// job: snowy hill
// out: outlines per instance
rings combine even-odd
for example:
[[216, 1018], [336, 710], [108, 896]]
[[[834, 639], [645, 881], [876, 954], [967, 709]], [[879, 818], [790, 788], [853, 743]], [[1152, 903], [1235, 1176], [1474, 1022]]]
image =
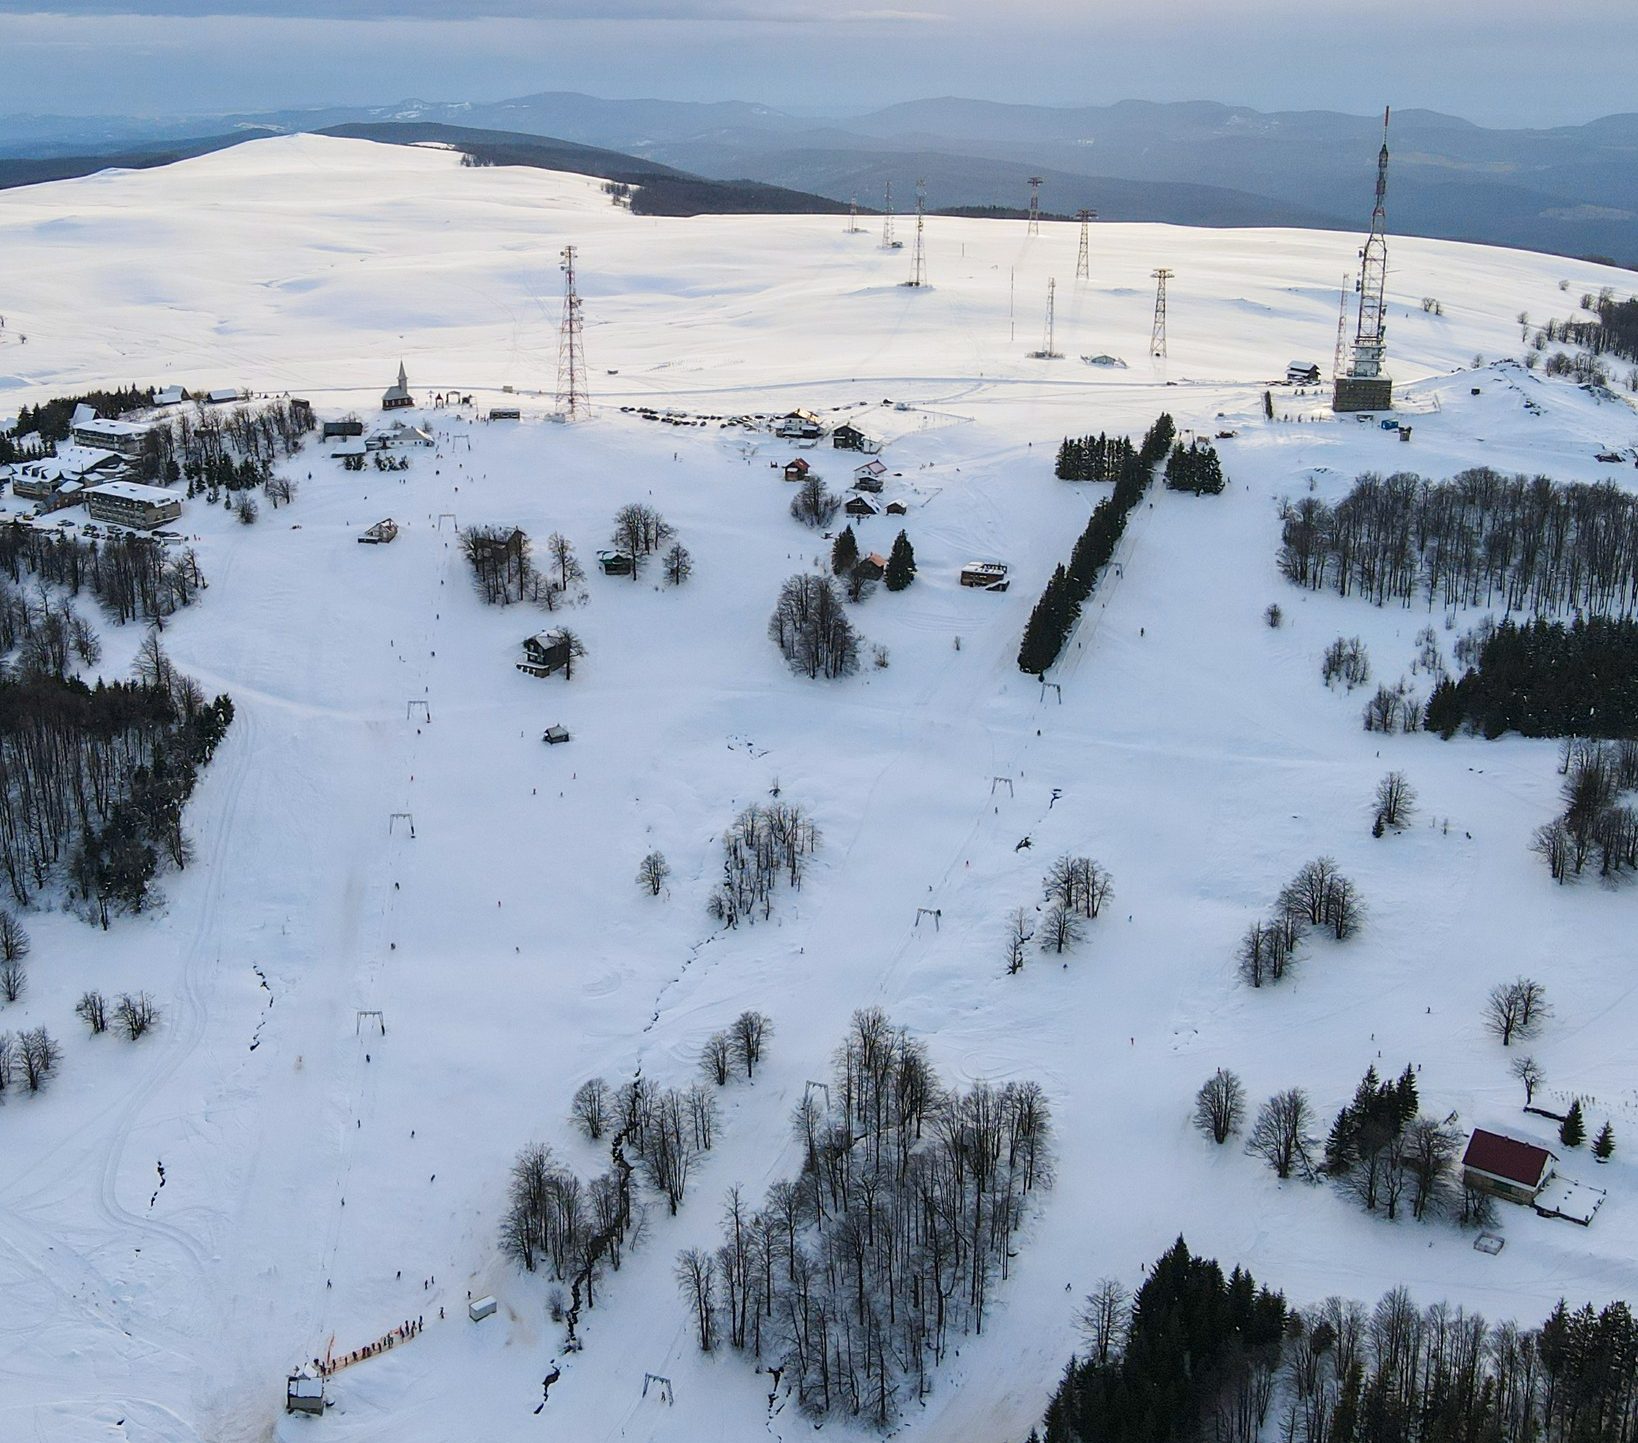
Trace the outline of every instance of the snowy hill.
[[[1610, 1196], [1588, 1230], [1507, 1208], [1499, 1257], [1450, 1224], [1387, 1223], [1191, 1130], [1193, 1091], [1219, 1065], [1239, 1071], [1254, 1099], [1301, 1084], [1327, 1119], [1367, 1067], [1419, 1066], [1424, 1110], [1546, 1141], [1479, 1014], [1489, 987], [1526, 971], [1548, 985], [1557, 1017], [1534, 1044], [1554, 1104], [1576, 1093], [1633, 1139], [1631, 896], [1551, 884], [1527, 843], [1558, 797], [1553, 743], [1368, 735], [1352, 696], [1320, 684], [1320, 653], [1338, 635], [1363, 637], [1379, 678], [1398, 679], [1430, 620], [1445, 652], [1470, 622], [1291, 588], [1275, 569], [1281, 496], [1339, 496], [1362, 470], [1447, 476], [1472, 465], [1633, 484], [1594, 452], [1638, 441], [1633, 408], [1489, 359], [1520, 353], [1518, 314], [1561, 315], [1619, 273], [1555, 258], [1423, 240], [1391, 243], [1389, 357], [1412, 443], [1277, 386], [1273, 424], [1261, 397], [1294, 357], [1327, 365], [1353, 236], [1099, 226], [1088, 281], [1075, 282], [1072, 226], [929, 220], [927, 290], [903, 288], [910, 257], [829, 217], [634, 219], [584, 176], [460, 167], [449, 152], [294, 136], [152, 170], [0, 194], [0, 413], [94, 384], [177, 382], [307, 396], [323, 418], [374, 413], [402, 358], [416, 397], [452, 390], [523, 410], [520, 424], [419, 408], [438, 443], [401, 473], [345, 472], [315, 440], [286, 467], [300, 495], [249, 528], [196, 499], [184, 514], [211, 589], [164, 632], [172, 659], [238, 715], [189, 812], [197, 860], [165, 878], [166, 907], [99, 932], [61, 912], [34, 916], [29, 992], [0, 1011], [0, 1030], [50, 1025], [67, 1055], [45, 1092], [0, 1100], [0, 1325], [6, 1352], [0, 1436], [66, 1440], [524, 1437], [794, 1439], [812, 1429], [740, 1356], [698, 1354], [671, 1272], [679, 1248], [715, 1244], [722, 1192], [739, 1182], [753, 1199], [799, 1163], [788, 1120], [859, 1006], [878, 1005], [923, 1038], [949, 1081], [1039, 1079], [1057, 1118], [1059, 1168], [988, 1322], [903, 1417], [902, 1435], [977, 1443], [1026, 1435], [1071, 1350], [1079, 1298], [1105, 1273], [1127, 1280], [1178, 1235], [1303, 1301], [1337, 1291], [1370, 1300], [1391, 1285], [1534, 1323], [1555, 1303], [1638, 1294], [1638, 1214], [1626, 1152], [1597, 1174]], [[496, 1249], [512, 1156], [541, 1140], [588, 1176], [608, 1160], [569, 1129], [568, 1098], [587, 1077], [690, 1082], [704, 1038], [750, 1006], [774, 1021], [765, 1070], [726, 1093], [721, 1133], [675, 1219], [661, 1207], [583, 1321], [584, 1351], [565, 1359], [542, 1277], [520, 1274]], [[809, 407], [878, 435], [905, 516], [860, 522], [862, 549], [885, 552], [902, 525], [916, 546], [917, 582], [851, 609], [890, 664], [829, 685], [791, 677], [765, 632], [779, 584], [829, 548], [788, 516], [790, 443], [738, 428], [664, 426], [622, 409], [644, 405], [714, 416]], [[1230, 488], [1214, 499], [1151, 491], [1056, 673], [1062, 703], [1014, 665], [1033, 598], [1107, 488], [1051, 476], [1062, 435], [1142, 432], [1161, 410], [1218, 442]], [[586, 603], [560, 617], [479, 603], [453, 529], [486, 523], [568, 535], [587, 564], [628, 501], [659, 508], [696, 560], [687, 586], [590, 575]], [[705, 913], [726, 824], [773, 787], [811, 809], [824, 836], [811, 873], [765, 923], [720, 933]], [[1330, 853], [1366, 897], [1368, 925], [1345, 946], [1318, 943], [1292, 983], [1253, 994], [1234, 978], [1235, 944], [1293, 871]], [[1076, 951], [1004, 974], [1004, 923], [1062, 851], [1092, 853], [1115, 873], [1116, 896]], [[578, 246], [594, 417], [548, 425], [561, 293], [557, 254]], [[286, 1371], [421, 1315], [421, 1335], [336, 1377], [323, 1422], [283, 1414]], [[152, 991], [162, 1025], [132, 1046], [71, 1025], [85, 987]], [[520, 639], [564, 619], [587, 645], [572, 681], [515, 671]], [[1371, 789], [1390, 767], [1411, 776], [1423, 814], [1403, 836], [1371, 838]], [[1148, 359], [1154, 266], [1172, 267], [1168, 360]], [[959, 587], [961, 564], [993, 556], [1013, 567], [1004, 595]], [[674, 870], [661, 898], [633, 884], [639, 858], [658, 847]], [[1057, 278], [1057, 362], [1036, 361], [1048, 277]], [[104, 625], [105, 673], [122, 674], [140, 637]], [[857, 457], [825, 447], [802, 453], [839, 490]], [[403, 528], [391, 546], [359, 547], [356, 533], [388, 514]], [[673, 1379], [673, 1405], [641, 1397], [645, 1372]], [[501, 1300], [496, 1318], [466, 1321], [467, 1292]], [[564, 1370], [542, 1416], [532, 1416], [551, 1360]]]

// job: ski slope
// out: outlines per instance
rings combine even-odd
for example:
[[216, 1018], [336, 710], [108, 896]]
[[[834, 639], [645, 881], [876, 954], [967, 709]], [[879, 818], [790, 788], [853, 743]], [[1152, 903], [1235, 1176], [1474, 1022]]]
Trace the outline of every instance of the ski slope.
[[[582, 176], [460, 167], [451, 153], [299, 136], [261, 141], [190, 162], [0, 193], [0, 412], [95, 383], [175, 382], [307, 395], [323, 417], [372, 412], [402, 357], [417, 396], [448, 389], [523, 408], [519, 424], [420, 410], [439, 443], [402, 474], [345, 473], [316, 441], [286, 466], [300, 495], [250, 528], [195, 500], [184, 513], [211, 587], [164, 635], [173, 660], [238, 711], [189, 813], [197, 861], [164, 879], [165, 907], [100, 934], [62, 912], [34, 916], [29, 990], [0, 1027], [49, 1026], [66, 1058], [46, 1092], [0, 1100], [0, 1439], [75, 1440], [797, 1439], [813, 1427], [741, 1357], [699, 1355], [670, 1272], [679, 1248], [715, 1244], [721, 1194], [736, 1182], [753, 1198], [797, 1166], [787, 1119], [858, 1006], [879, 1005], [923, 1037], [948, 1080], [1039, 1078], [1056, 1109], [1059, 1172], [990, 1317], [898, 1431], [942, 1443], [1022, 1438], [1073, 1348], [1079, 1299], [1105, 1274], [1130, 1284], [1176, 1235], [1304, 1301], [1395, 1286], [1534, 1324], [1556, 1302], [1638, 1295], [1630, 895], [1551, 885], [1526, 843], [1558, 795], [1552, 743], [1367, 735], [1353, 696], [1320, 685], [1319, 655], [1339, 633], [1366, 639], [1376, 679], [1396, 680], [1430, 619], [1446, 655], [1465, 624], [1289, 588], [1274, 568], [1280, 496], [1341, 494], [1364, 469], [1446, 476], [1471, 465], [1634, 483], [1593, 453], [1638, 441], [1633, 408], [1491, 361], [1520, 352], [1518, 314], [1559, 315], [1620, 273], [1557, 258], [1414, 239], [1391, 242], [1389, 354], [1412, 444], [1276, 387], [1278, 423], [1262, 419], [1262, 390], [1294, 357], [1328, 363], [1350, 236], [1098, 226], [1089, 282], [1075, 282], [1073, 226], [929, 220], [927, 290], [902, 288], [910, 259], [829, 217], [633, 218]], [[1367, 1066], [1419, 1065], [1424, 1111], [1546, 1140], [1478, 1016], [1487, 989], [1524, 971], [1545, 981], [1558, 1015], [1536, 1043], [1551, 1103], [1580, 1093], [1624, 1144], [1609, 1167], [1565, 1161], [1610, 1195], [1588, 1230], [1504, 1208], [1505, 1251], [1486, 1257], [1453, 1225], [1390, 1224], [1192, 1131], [1193, 1091], [1219, 1065], [1239, 1071], [1253, 1100], [1301, 1084], [1327, 1122]], [[543, 1277], [518, 1274], [495, 1247], [512, 1156], [540, 1139], [589, 1176], [607, 1160], [569, 1131], [568, 1097], [590, 1075], [687, 1083], [704, 1038], [750, 1006], [773, 1018], [771, 1053], [755, 1084], [728, 1088], [722, 1130], [676, 1219], [660, 1208], [583, 1323], [584, 1351], [564, 1358]], [[854, 610], [889, 662], [832, 685], [791, 678], [764, 632], [779, 584], [829, 548], [787, 516], [789, 444], [737, 428], [655, 425], [619, 408], [643, 404], [717, 415], [808, 406], [877, 434], [909, 516], [863, 521], [860, 548], [885, 552], [902, 524], [916, 547], [917, 583]], [[1151, 492], [1057, 670], [1061, 703], [1015, 669], [1016, 643], [1035, 595], [1105, 488], [1053, 480], [1052, 454], [1065, 432], [1142, 432], [1161, 409], [1219, 442], [1230, 489], [1215, 499]], [[475, 597], [448, 520], [569, 535], [592, 575], [568, 621], [589, 651], [570, 683], [515, 672], [517, 643], [550, 618]], [[824, 838], [811, 875], [766, 924], [718, 933], [704, 913], [724, 823], [774, 787], [812, 809]], [[1368, 926], [1344, 947], [1317, 941], [1291, 984], [1253, 995], [1233, 977], [1237, 939], [1302, 862], [1331, 853], [1366, 897]], [[1114, 871], [1117, 896], [1064, 966], [1042, 954], [1005, 976], [1004, 922], [1062, 850], [1092, 853]], [[695, 556], [696, 576], [680, 590], [594, 574], [616, 507], [653, 503]], [[595, 414], [576, 426], [549, 425], [561, 246], [577, 245]], [[419, 1315], [421, 1336], [333, 1378], [323, 1421], [283, 1414], [285, 1372], [333, 1346], [344, 1353]], [[84, 1036], [70, 1010], [85, 987], [151, 990], [164, 1017], [140, 1044]], [[1371, 789], [1391, 767], [1409, 773], [1423, 812], [1405, 835], [1371, 839]], [[1169, 359], [1147, 358], [1154, 266], [1171, 266]], [[960, 589], [959, 565], [984, 556], [1012, 564], [1007, 594]], [[1057, 362], [1035, 362], [1048, 277], [1058, 279]], [[659, 847], [675, 869], [661, 899], [636, 888], [637, 860]], [[105, 625], [105, 673], [122, 673], [141, 638]], [[856, 457], [824, 448], [803, 454], [840, 490]], [[403, 529], [390, 547], [357, 546], [360, 529], [389, 514]], [[640, 1397], [645, 1372], [674, 1380], [672, 1406]], [[467, 1291], [502, 1304], [481, 1326], [465, 1320]], [[1076, 359], [1100, 351], [1130, 363], [1106, 372]], [[534, 1413], [552, 1359], [563, 1376]]]

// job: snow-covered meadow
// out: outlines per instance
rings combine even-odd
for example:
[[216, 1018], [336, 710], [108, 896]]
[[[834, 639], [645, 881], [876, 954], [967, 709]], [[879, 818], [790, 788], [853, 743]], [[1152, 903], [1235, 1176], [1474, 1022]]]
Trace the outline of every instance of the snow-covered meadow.
[[[1555, 1303], [1638, 1295], [1631, 895], [1552, 885], [1526, 844], [1558, 796], [1552, 743], [1367, 735], [1353, 695], [1320, 684], [1320, 653], [1338, 634], [1365, 638], [1378, 678], [1408, 673], [1419, 628], [1445, 619], [1294, 589], [1275, 570], [1280, 496], [1337, 495], [1364, 469], [1446, 476], [1470, 465], [1633, 483], [1593, 453], [1638, 441], [1633, 409], [1492, 361], [1521, 351], [1517, 314], [1561, 315], [1618, 273], [1557, 258], [1418, 240], [1391, 243], [1389, 353], [1412, 443], [1276, 387], [1277, 423], [1262, 419], [1262, 390], [1295, 357], [1327, 366], [1352, 236], [1100, 226], [1088, 282], [1074, 282], [1074, 226], [929, 220], [927, 290], [902, 288], [910, 258], [828, 217], [638, 219], [581, 176], [459, 167], [450, 153], [307, 137], [263, 141], [176, 166], [0, 193], [0, 412], [96, 383], [175, 382], [308, 396], [322, 417], [371, 412], [403, 357], [416, 396], [453, 389], [524, 411], [516, 424], [421, 410], [439, 443], [402, 474], [346, 473], [315, 440], [289, 466], [299, 498], [247, 528], [195, 501], [185, 514], [211, 588], [165, 630], [172, 658], [238, 714], [190, 809], [197, 861], [165, 879], [166, 907], [101, 933], [64, 914], [35, 915], [29, 991], [0, 1027], [49, 1025], [67, 1056], [47, 1090], [0, 1105], [0, 1437], [43, 1440], [582, 1438], [796, 1438], [812, 1428], [737, 1356], [700, 1357], [671, 1274], [678, 1249], [715, 1242], [722, 1191], [739, 1182], [753, 1199], [798, 1163], [787, 1120], [858, 1006], [877, 1005], [924, 1038], [948, 1080], [1038, 1078], [1055, 1108], [1059, 1169], [981, 1338], [968, 1339], [903, 1434], [971, 1443], [1024, 1436], [1077, 1340], [1072, 1318], [1097, 1277], [1126, 1280], [1177, 1236], [1305, 1302], [1336, 1291], [1370, 1301], [1391, 1285], [1534, 1323]], [[1388, 1223], [1191, 1130], [1193, 1091], [1219, 1065], [1241, 1073], [1254, 1099], [1301, 1084], [1327, 1119], [1368, 1066], [1418, 1065], [1424, 1110], [1546, 1141], [1478, 1014], [1488, 987], [1525, 971], [1547, 984], [1557, 1016], [1534, 1044], [1556, 1099], [1582, 1093], [1626, 1145], [1594, 1178], [1610, 1197], [1588, 1230], [1507, 1208], [1499, 1257], [1450, 1224]], [[538, 1139], [590, 1175], [607, 1159], [570, 1133], [568, 1097], [589, 1076], [689, 1082], [704, 1038], [750, 1006], [775, 1024], [766, 1070], [727, 1091], [722, 1131], [674, 1220], [660, 1207], [564, 1358], [542, 1281], [502, 1261], [495, 1241], [512, 1155]], [[916, 547], [917, 582], [853, 613], [890, 662], [829, 685], [791, 677], [764, 631], [780, 582], [828, 549], [787, 515], [789, 444], [737, 428], [668, 426], [620, 411], [641, 404], [719, 415], [807, 406], [877, 434], [907, 516], [863, 521], [861, 548], [885, 553], [901, 524]], [[1057, 670], [1061, 703], [1014, 665], [1034, 597], [1105, 489], [1052, 478], [1063, 434], [1143, 431], [1161, 409], [1219, 442], [1230, 489], [1215, 499], [1151, 492]], [[547, 617], [480, 605], [448, 520], [566, 533], [593, 574], [569, 620], [589, 652], [571, 682], [516, 672], [517, 644]], [[811, 809], [824, 837], [812, 873], [767, 923], [720, 934], [704, 912], [726, 822], [774, 786]], [[1237, 939], [1300, 864], [1325, 852], [1361, 886], [1370, 917], [1347, 945], [1315, 942], [1291, 983], [1253, 995], [1233, 974]], [[1005, 920], [1061, 851], [1089, 852], [1114, 871], [1116, 897], [1074, 953], [1004, 975]], [[617, 506], [658, 507], [697, 563], [682, 589], [594, 574]], [[578, 246], [594, 417], [550, 425], [562, 245]], [[334, 1378], [323, 1422], [283, 1415], [287, 1369], [421, 1315], [421, 1336]], [[89, 985], [152, 991], [163, 1023], [137, 1045], [85, 1036], [70, 1008]], [[1390, 767], [1410, 775], [1423, 811], [1404, 835], [1371, 838], [1371, 789]], [[1172, 267], [1168, 360], [1147, 359], [1154, 266]], [[1012, 564], [1010, 592], [962, 590], [956, 570], [979, 557]], [[1057, 277], [1059, 362], [1035, 362], [1048, 277]], [[675, 870], [661, 899], [635, 886], [638, 859], [658, 847]], [[856, 458], [824, 447], [803, 453], [840, 490]], [[121, 672], [140, 638], [105, 626], [106, 672]], [[385, 548], [353, 540], [384, 515], [403, 528]], [[645, 1372], [674, 1380], [673, 1405], [640, 1397]], [[466, 1293], [500, 1299], [495, 1319], [466, 1322]], [[563, 1377], [534, 1415], [553, 1358]]]

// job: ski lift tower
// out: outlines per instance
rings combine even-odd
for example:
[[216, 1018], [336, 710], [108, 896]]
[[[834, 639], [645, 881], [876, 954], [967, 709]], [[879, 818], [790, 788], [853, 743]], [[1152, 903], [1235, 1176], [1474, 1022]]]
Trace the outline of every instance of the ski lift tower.
[[1374, 207], [1369, 238], [1360, 253], [1357, 324], [1352, 356], [1345, 373], [1335, 378], [1332, 411], [1340, 413], [1392, 409], [1392, 379], [1383, 374], [1385, 347], [1385, 285], [1387, 260], [1385, 202], [1389, 156], [1387, 141], [1389, 110], [1384, 110], [1383, 140], [1378, 157]]

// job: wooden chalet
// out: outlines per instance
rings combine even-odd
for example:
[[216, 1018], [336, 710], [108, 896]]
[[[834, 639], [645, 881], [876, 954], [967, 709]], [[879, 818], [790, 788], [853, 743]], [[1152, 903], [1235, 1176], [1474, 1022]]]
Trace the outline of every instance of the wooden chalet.
[[1000, 591], [1006, 590], [1009, 584], [1009, 567], [1005, 563], [990, 561], [972, 561], [963, 566], [959, 575], [960, 584], [964, 587]]
[[832, 441], [835, 448], [867, 453], [873, 453], [880, 450], [880, 444], [851, 423], [845, 423], [836, 428], [832, 434]]
[[1553, 1174], [1554, 1154], [1540, 1146], [1482, 1129], [1474, 1129], [1462, 1160], [1464, 1186], [1519, 1204], [1531, 1205]]
[[788, 413], [780, 420], [776, 428], [778, 435], [788, 438], [816, 439], [822, 434], [823, 424], [817, 414], [811, 411], [799, 408]]
[[605, 575], [618, 576], [631, 576], [635, 569], [635, 560], [629, 553], [613, 550], [601, 550], [596, 553], [598, 564]]
[[881, 461], [874, 459], [855, 468], [853, 474], [853, 485], [856, 489], [880, 493], [883, 489], [888, 469]]
[[880, 513], [880, 508], [868, 497], [864, 495], [852, 495], [846, 502], [843, 509], [848, 516], [861, 518], [875, 516]]
[[880, 580], [884, 576], [888, 559], [877, 553], [872, 552], [860, 557], [854, 569], [867, 579], [872, 580]]
[[523, 659], [516, 663], [518, 669], [532, 676], [547, 677], [558, 671], [567, 669], [572, 661], [572, 651], [570, 639], [560, 631], [544, 631], [523, 640]]
[[787, 463], [783, 469], [783, 479], [788, 482], [800, 482], [806, 479], [811, 471], [810, 465], [804, 458], [798, 457]]
[[904, 516], [908, 514], [908, 506], [903, 500], [895, 500], [888, 503], [884, 509], [886, 515], [893, 516]]

